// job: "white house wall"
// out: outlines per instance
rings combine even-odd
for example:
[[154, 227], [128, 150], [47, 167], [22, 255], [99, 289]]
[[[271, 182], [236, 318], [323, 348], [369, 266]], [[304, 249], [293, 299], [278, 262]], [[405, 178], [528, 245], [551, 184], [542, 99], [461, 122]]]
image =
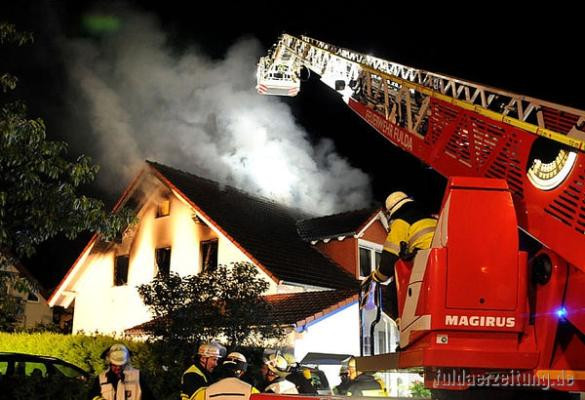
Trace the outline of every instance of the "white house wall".
[[[331, 314], [326, 317], [310, 323], [302, 332], [296, 334], [294, 346], [294, 355], [296, 360], [301, 361], [307, 353], [311, 352], [345, 354], [359, 355], [360, 338], [359, 337], [359, 314], [357, 301]], [[339, 376], [339, 366], [320, 366], [327, 376], [329, 382], [332, 388], [340, 383]]]
[[[233, 262], [244, 261], [250, 262], [249, 258], [224, 236], [209, 224], [195, 223], [192, 218], [194, 211], [184, 202], [174, 197], [171, 200], [170, 216], [155, 218], [155, 203], [146, 206], [139, 215], [139, 224], [133, 236], [128, 238], [120, 245], [106, 253], [94, 253], [87, 258], [82, 274], [72, 289], [76, 292], [73, 331], [112, 333], [122, 333], [124, 330], [147, 321], [151, 318], [136, 289], [137, 286], [151, 281], [155, 274], [155, 248], [171, 247], [171, 256], [170, 269], [183, 276], [200, 273], [200, 241], [214, 238], [218, 238], [218, 263], [228, 265]], [[128, 284], [121, 286], [113, 286], [114, 256], [129, 254]], [[271, 283], [267, 294], [277, 293], [277, 284], [259, 269], [260, 276]]]

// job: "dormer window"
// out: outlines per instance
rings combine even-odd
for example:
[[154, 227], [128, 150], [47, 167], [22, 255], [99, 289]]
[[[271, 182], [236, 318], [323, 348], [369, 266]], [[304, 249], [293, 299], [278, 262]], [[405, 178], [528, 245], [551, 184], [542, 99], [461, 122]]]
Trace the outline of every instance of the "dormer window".
[[164, 217], [169, 215], [170, 213], [170, 198], [165, 198], [158, 201], [157, 207], [156, 218]]
[[360, 241], [359, 252], [359, 277], [364, 278], [369, 276], [372, 271], [378, 268], [380, 262], [382, 250], [380, 245], [376, 245], [365, 241]]

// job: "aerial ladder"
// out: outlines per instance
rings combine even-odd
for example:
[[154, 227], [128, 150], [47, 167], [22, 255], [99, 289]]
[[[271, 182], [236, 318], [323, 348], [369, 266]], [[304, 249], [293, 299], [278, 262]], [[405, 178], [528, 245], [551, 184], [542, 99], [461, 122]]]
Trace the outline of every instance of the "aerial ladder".
[[[431, 249], [419, 252], [413, 262], [398, 262], [395, 268], [401, 318], [399, 353], [358, 358], [358, 369], [423, 368], [425, 373], [425, 385], [437, 389], [477, 388], [479, 382], [493, 382], [497, 373], [508, 370], [508, 386], [520, 388], [541, 387], [545, 380], [559, 393], [585, 390], [585, 111], [432, 72], [421, 70], [335, 46], [309, 37], [283, 34], [268, 55], [260, 59], [257, 72], [257, 89], [260, 94], [294, 96], [299, 93], [303, 67], [318, 75], [323, 82], [337, 92], [351, 109], [395, 146], [415, 156], [449, 180]], [[517, 227], [541, 243], [543, 248], [529, 260], [526, 252], [520, 251]], [[456, 387], [437, 378], [451, 370], [456, 377], [468, 380]]]

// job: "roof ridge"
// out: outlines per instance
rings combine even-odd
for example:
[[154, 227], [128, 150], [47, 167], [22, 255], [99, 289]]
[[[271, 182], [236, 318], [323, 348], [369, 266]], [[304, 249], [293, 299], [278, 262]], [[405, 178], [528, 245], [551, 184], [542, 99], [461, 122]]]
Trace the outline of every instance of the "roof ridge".
[[[308, 212], [299, 208], [292, 207], [279, 202], [276, 200], [262, 195], [251, 193], [242, 189], [227, 183], [222, 183], [181, 169], [154, 161], [146, 160], [148, 164], [154, 167], [160, 166], [166, 168], [171, 169], [175, 171], [201, 180], [221, 187], [225, 187], [235, 191], [249, 198], [261, 201], [285, 210], [290, 210], [291, 214], [299, 214], [299, 213], [310, 216]], [[299, 220], [297, 217], [295, 220]]]
[[375, 211], [380, 209], [382, 207], [365, 207], [360, 209], [354, 210], [350, 210], [328, 215], [302, 219], [298, 220], [297, 223], [298, 224], [302, 223], [306, 221], [314, 221], [322, 219], [331, 218], [340, 216], [344, 215], [355, 214], [362, 212], [371, 211], [372, 215]]

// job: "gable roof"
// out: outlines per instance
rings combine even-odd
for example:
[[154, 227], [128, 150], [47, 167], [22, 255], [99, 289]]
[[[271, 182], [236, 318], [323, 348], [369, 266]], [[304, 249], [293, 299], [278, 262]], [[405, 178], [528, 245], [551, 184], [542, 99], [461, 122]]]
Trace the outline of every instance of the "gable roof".
[[277, 280], [327, 288], [354, 288], [358, 286], [357, 280], [350, 274], [303, 240], [298, 234], [296, 222], [299, 218], [306, 217], [301, 211], [278, 204], [270, 200], [252, 195], [228, 185], [223, 185], [207, 179], [157, 163], [148, 161], [149, 165], [153, 168], [164, 183], [173, 188], [199, 212], [207, 218], [242, 250], [254, 260], [270, 275]]
[[297, 223], [299, 234], [303, 239], [308, 241], [353, 235], [361, 231], [364, 226], [373, 218], [377, 216], [381, 208], [369, 208], [365, 209], [357, 210], [321, 217], [301, 220]]

